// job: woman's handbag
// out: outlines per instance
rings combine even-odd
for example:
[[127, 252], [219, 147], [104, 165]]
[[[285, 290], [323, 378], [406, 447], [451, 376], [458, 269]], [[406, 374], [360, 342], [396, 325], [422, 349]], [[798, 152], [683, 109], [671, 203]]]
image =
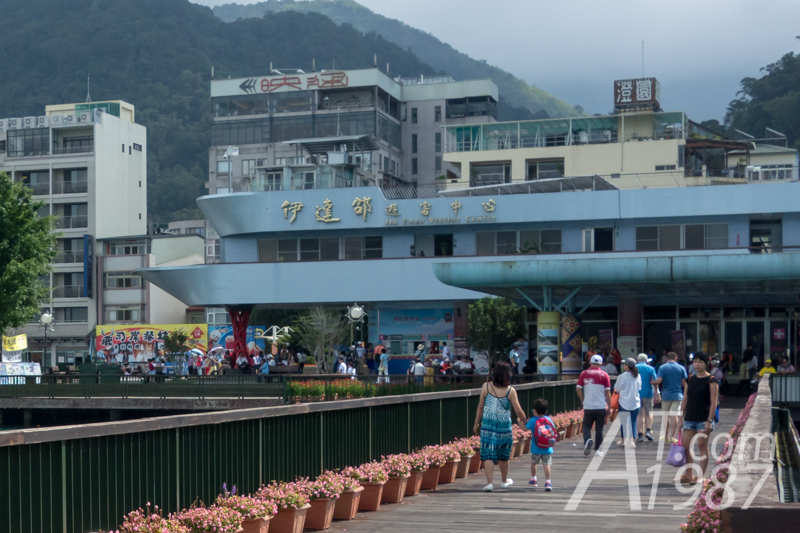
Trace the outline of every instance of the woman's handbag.
[[619, 393], [615, 391], [612, 395], [611, 398], [611, 408], [615, 410], [619, 410], [620, 408], [620, 397]]
[[672, 443], [666, 460], [666, 464], [678, 468], [686, 464], [686, 449], [681, 445], [676, 443]]

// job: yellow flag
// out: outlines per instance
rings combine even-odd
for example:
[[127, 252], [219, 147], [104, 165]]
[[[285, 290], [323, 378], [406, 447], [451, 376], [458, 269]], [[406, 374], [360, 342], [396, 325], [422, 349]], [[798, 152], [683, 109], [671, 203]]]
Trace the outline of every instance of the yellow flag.
[[22, 334], [8, 337], [4, 336], [2, 338], [2, 350], [8, 352], [19, 351], [27, 349], [27, 338], [26, 334]]

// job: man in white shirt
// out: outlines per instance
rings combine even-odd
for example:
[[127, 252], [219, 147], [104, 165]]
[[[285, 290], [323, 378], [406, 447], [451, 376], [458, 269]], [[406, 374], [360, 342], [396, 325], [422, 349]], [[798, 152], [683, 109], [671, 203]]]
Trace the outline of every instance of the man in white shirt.
[[442, 351], [443, 359], [446, 361], [450, 361], [451, 357], [450, 354], [450, 350], [446, 342], [442, 342]]
[[267, 357], [266, 355], [268, 365], [273, 367], [275, 366], [275, 362], [274, 358], [272, 354], [267, 354]]
[[611, 376], [617, 375], [618, 371], [616, 367], [610, 359], [606, 364], [606, 365], [601, 367], [601, 369]]
[[346, 374], [347, 372], [347, 365], [345, 364], [344, 357], [339, 355], [336, 373], [342, 374]]
[[355, 380], [356, 378], [356, 369], [352, 361], [349, 361], [347, 365], [346, 371], [346, 375], [347, 374], [351, 376], [350, 380]]
[[422, 385], [424, 381], [424, 377], [428, 371], [425, 367], [421, 362], [421, 358], [417, 358], [412, 364], [409, 370], [409, 374], [413, 374], [415, 377], [415, 381], [417, 385]]
[[519, 357], [520, 359], [518, 348], [519, 347], [518, 343], [515, 343], [512, 348], [509, 355], [511, 364], [512, 371], [515, 375], [519, 373]]

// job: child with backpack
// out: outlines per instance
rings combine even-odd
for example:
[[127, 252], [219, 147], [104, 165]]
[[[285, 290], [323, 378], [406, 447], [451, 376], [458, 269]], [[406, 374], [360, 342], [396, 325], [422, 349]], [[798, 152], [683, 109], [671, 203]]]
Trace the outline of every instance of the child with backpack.
[[552, 419], [547, 415], [548, 407], [548, 402], [541, 398], [534, 401], [533, 410], [533, 416], [529, 420], [526, 426], [532, 433], [531, 450], [531, 478], [528, 484], [534, 487], [538, 487], [537, 476], [537, 464], [543, 464], [545, 476], [545, 491], [552, 492], [551, 470], [553, 447], [556, 441], [556, 428]]

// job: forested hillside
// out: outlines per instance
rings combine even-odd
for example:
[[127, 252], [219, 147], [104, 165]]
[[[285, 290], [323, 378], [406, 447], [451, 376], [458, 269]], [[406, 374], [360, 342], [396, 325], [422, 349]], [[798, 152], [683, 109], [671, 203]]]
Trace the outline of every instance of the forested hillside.
[[[429, 34], [398, 21], [377, 14], [353, 0], [311, 0], [305, 1], [283, 0], [271, 0], [248, 5], [240, 5], [232, 3], [214, 7], [215, 14], [225, 21], [234, 21], [240, 18], [261, 17], [266, 13], [293, 11], [322, 13], [337, 23], [350, 25], [363, 32], [375, 32], [404, 49], [408, 49], [427, 64], [460, 80], [490, 78], [498, 85], [501, 97], [510, 105], [530, 110], [530, 116], [543, 116], [541, 110], [554, 117], [562, 117], [580, 115], [581, 111], [537, 87], [530, 85], [501, 69], [471, 58]], [[503, 114], [502, 108], [498, 111]]]
[[800, 54], [788, 53], [775, 63], [768, 65], [763, 69], [764, 75], [760, 78], [746, 78], [742, 80], [742, 90], [738, 99], [730, 103], [726, 117], [726, 125], [730, 131], [737, 129], [758, 137], [764, 137], [767, 126], [787, 135], [790, 147], [800, 148]]
[[205, 190], [211, 121], [209, 83], [212, 64], [218, 77], [267, 74], [270, 64], [311, 69], [311, 59], [316, 58], [317, 68], [371, 68], [375, 52], [383, 63], [389, 62], [394, 73], [431, 75], [438, 73], [409, 52], [373, 33], [364, 35], [349, 26], [340, 26], [322, 15], [291, 12], [271, 14], [265, 18], [226, 23], [214, 16], [211, 9], [179, 0], [0, 0], [0, 117], [42, 115], [46, 104], [81, 102], [86, 98], [86, 76], [91, 73], [92, 100], [123, 99], [135, 105], [137, 121], [148, 127], [148, 209], [156, 222], [199, 216], [195, 201]]

